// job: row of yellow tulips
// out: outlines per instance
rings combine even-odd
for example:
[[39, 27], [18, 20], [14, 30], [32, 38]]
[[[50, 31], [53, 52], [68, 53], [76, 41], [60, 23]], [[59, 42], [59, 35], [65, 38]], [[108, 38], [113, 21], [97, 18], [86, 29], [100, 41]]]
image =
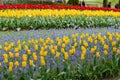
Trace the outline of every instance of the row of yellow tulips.
[[116, 17], [120, 17], [120, 12], [106, 11], [97, 10], [95, 11], [87, 10], [83, 10], [83, 11], [71, 9], [72, 10], [59, 9], [61, 10], [54, 9], [56, 10], [46, 9], [41, 9], [43, 10], [37, 9], [28, 9], [22, 10], [24, 9], [18, 10], [11, 9], [13, 10], [11, 10], [10, 9], [6, 10], [2, 11], [4, 10], [0, 10], [0, 17], [18, 17], [16, 18], [23, 17], [27, 17], [25, 16], [32, 17], [41, 16], [46, 17], [50, 16], [51, 17], [57, 17], [72, 16], [79, 16], [84, 15], [88, 17], [93, 16], [109, 16]]

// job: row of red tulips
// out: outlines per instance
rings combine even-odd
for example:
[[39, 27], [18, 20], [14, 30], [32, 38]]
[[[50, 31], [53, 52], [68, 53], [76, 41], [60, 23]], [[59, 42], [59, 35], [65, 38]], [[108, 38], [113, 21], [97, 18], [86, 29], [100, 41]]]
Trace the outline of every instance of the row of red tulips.
[[36, 4], [38, 5], [30, 4], [16, 4], [12, 5], [0, 5], [0, 10], [5, 9], [71, 9], [84, 10], [101, 10], [114, 11], [120, 12], [120, 9], [110, 8], [96, 7], [88, 7], [74, 6], [69, 6], [55, 5], [46, 5]]

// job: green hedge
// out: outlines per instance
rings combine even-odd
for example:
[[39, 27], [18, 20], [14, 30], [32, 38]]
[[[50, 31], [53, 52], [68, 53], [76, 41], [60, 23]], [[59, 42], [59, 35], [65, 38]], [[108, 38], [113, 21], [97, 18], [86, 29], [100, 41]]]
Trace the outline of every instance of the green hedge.
[[116, 26], [116, 27], [120, 26], [120, 18], [106, 17], [89, 17], [83, 16], [73, 17], [67, 16], [63, 18], [61, 17], [53, 17], [55, 18], [51, 17], [30, 17], [16, 18], [12, 17], [14, 18], [0, 18], [0, 30], [16, 30], [17, 28], [24, 29], [43, 29], [58, 28], [76, 28], [83, 27], [81, 28], [96, 27], [105, 27]]

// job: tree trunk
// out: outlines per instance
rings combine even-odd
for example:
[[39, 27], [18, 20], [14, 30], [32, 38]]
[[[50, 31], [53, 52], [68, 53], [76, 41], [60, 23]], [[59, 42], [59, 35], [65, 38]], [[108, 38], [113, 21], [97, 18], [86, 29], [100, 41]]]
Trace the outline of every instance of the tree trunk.
[[120, 0], [119, 0], [118, 5], [120, 10]]
[[103, 0], [103, 7], [107, 7], [108, 0]]
[[66, 4], [66, 0], [62, 0], [63, 4]]
[[4, 4], [3, 3], [3, 0], [0, 0], [0, 5]]

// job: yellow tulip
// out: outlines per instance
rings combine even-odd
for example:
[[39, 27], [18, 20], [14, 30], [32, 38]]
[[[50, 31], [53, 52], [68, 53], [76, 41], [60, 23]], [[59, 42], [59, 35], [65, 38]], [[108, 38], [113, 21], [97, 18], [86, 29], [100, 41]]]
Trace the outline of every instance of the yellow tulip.
[[62, 47], [63, 48], [67, 47], [66, 46], [63, 42]]
[[108, 51], [106, 50], [103, 51], [104, 55], [108, 55]]
[[120, 37], [119, 39], [117, 36], [116, 41], [119, 41], [120, 39]]
[[109, 38], [109, 41], [112, 41], [112, 36], [107, 37]]
[[31, 40], [28, 40], [28, 44], [31, 44]]
[[9, 72], [12, 72], [13, 68], [14, 67], [9, 67]]
[[90, 34], [86, 33], [86, 37], [90, 36], [88, 35]]
[[34, 48], [36, 50], [38, 50], [38, 45], [35, 45]]
[[22, 56], [23, 61], [27, 61], [27, 56], [28, 55], [24, 54]]
[[92, 37], [89, 37], [88, 40], [88, 42], [92, 43], [93, 42]]
[[112, 50], [114, 51], [112, 52], [114, 52], [118, 51], [117, 50], [116, 46], [115, 48], [114, 46]]
[[65, 51], [65, 49], [63, 48], [61, 48], [61, 52], [64, 53]]
[[83, 46], [81, 46], [81, 50], [83, 51], [87, 49]]
[[44, 49], [47, 49], [49, 47], [46, 45], [45, 44]]
[[60, 52], [57, 52], [56, 54], [56, 58], [58, 58], [60, 56]]
[[69, 57], [67, 52], [65, 52], [64, 55], [64, 59], [67, 60], [68, 60], [68, 56]]
[[9, 67], [13, 67], [13, 62], [9, 62]]
[[57, 46], [54, 46], [54, 49], [57, 50]]
[[107, 32], [107, 35], [110, 36], [110, 32]]
[[116, 46], [116, 41], [113, 41], [112, 44], [113, 47]]
[[53, 49], [53, 45], [50, 45], [50, 49]]
[[45, 51], [43, 52], [43, 56], [45, 56], [46, 57], [48, 53], [49, 52]]
[[86, 54], [86, 50], [84, 50], [84, 52], [83, 50], [81, 54], [85, 54], [84, 55]]
[[74, 46], [77, 47], [77, 42], [76, 43], [75, 41]]
[[97, 46], [94, 46], [94, 49], [97, 50]]
[[108, 45], [104, 44], [104, 49], [108, 49], [110, 47]]
[[35, 65], [33, 64], [33, 60], [29, 60], [30, 67], [31, 66]]
[[76, 38], [73, 39], [74, 43], [78, 40]]
[[38, 44], [38, 40], [36, 38], [35, 43]]
[[102, 45], [106, 44], [105, 43], [105, 41], [101, 41]]
[[58, 41], [57, 46], [61, 46], [61, 42], [59, 42]]
[[41, 65], [44, 66], [46, 65], [45, 60], [43, 56], [40, 56]]
[[107, 38], [106, 36], [103, 37], [105, 41]]
[[96, 57], [100, 57], [100, 53], [98, 52], [96, 52]]
[[15, 47], [14, 52], [18, 53], [16, 52], [19, 52], [19, 50], [20, 49], [16, 48]]
[[74, 48], [72, 50], [74, 55], [75, 52], [76, 54], [76, 49]]
[[78, 37], [78, 33], [76, 33], [75, 36]]
[[23, 41], [22, 44], [25, 45], [26, 43], [27, 42]]
[[8, 58], [8, 55], [7, 54], [3, 54], [4, 59], [5, 58]]
[[118, 54], [120, 54], [120, 50], [118, 48], [117, 53]]
[[26, 67], [27, 63], [26, 61], [22, 61], [22, 67]]
[[44, 51], [46, 49], [43, 47], [41, 47], [41, 51]]
[[95, 49], [93, 48], [91, 48], [90, 53], [95, 53]]
[[13, 47], [14, 46], [14, 42], [12, 42], [9, 44]]
[[92, 38], [95, 38], [95, 34], [92, 34]]
[[8, 46], [8, 42], [5, 42], [4, 45], [7, 46]]
[[35, 40], [33, 38], [31, 42], [33, 45], [35, 42]]
[[83, 45], [86, 47], [88, 47], [88, 43], [85, 41], [84, 40]]
[[28, 52], [26, 53], [30, 55], [31, 54], [31, 50], [27, 49], [29, 50], [25, 50]]
[[26, 44], [24, 47], [25, 50], [28, 50], [28, 46]]
[[82, 41], [80, 39], [79, 44], [82, 44]]
[[15, 55], [18, 59], [19, 56], [19, 53], [15, 53]]
[[73, 38], [75, 38], [75, 35], [73, 34], [70, 36]]
[[21, 50], [21, 45], [18, 45], [18, 50]]
[[6, 51], [7, 53], [8, 49], [7, 47], [6, 47], [4, 47], [4, 51]]
[[55, 50], [53, 49], [51, 49], [52, 56], [53, 55], [55, 54]]
[[45, 43], [48, 44], [49, 42], [49, 40], [46, 40]]
[[80, 58], [82, 60], [86, 59], [85, 58], [85, 55], [83, 53]]
[[17, 44], [21, 44], [21, 41], [19, 40], [18, 39]]
[[43, 51], [42, 50], [38, 53], [42, 56], [43, 55]]
[[15, 57], [14, 56], [12, 52], [9, 52], [9, 57], [11, 58]]
[[98, 33], [97, 37], [99, 41], [101, 38], [101, 33]]
[[36, 55], [34, 55], [33, 58], [36, 62], [37, 60], [38, 59]]
[[54, 40], [50, 40], [50, 43], [53, 44], [54, 44]]
[[40, 43], [42, 43], [44, 42], [44, 39], [40, 38], [39, 42], [40, 40]]
[[6, 63], [8, 63], [8, 59], [6, 57], [3, 62]]
[[19, 62], [17, 61], [16, 60], [14, 64], [17, 68], [19, 66]]

